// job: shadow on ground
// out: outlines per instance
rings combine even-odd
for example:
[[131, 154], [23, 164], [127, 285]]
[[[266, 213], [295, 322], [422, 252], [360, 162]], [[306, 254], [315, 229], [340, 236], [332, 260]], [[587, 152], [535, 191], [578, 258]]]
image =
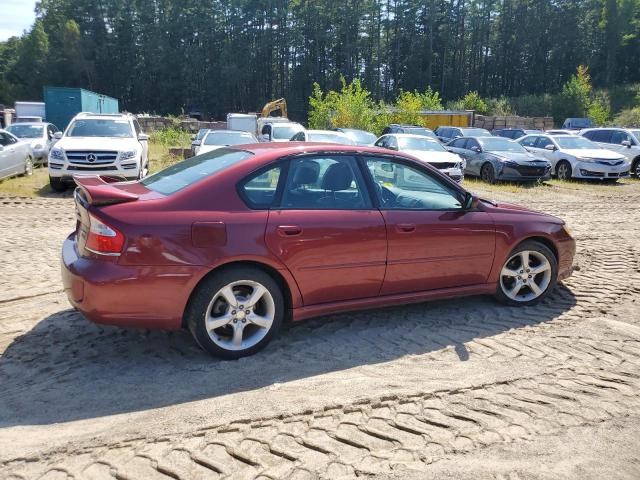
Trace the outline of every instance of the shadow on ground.
[[223, 361], [212, 358], [197, 348], [187, 332], [154, 332], [92, 325], [73, 310], [63, 311], [45, 318], [30, 331], [14, 340], [0, 358], [0, 427], [19, 425], [49, 424], [143, 410], [219, 396], [360, 366], [390, 361], [408, 355], [419, 355], [444, 351], [449, 361], [467, 361], [470, 355], [464, 344], [475, 339], [490, 337], [508, 330], [534, 326], [555, 319], [576, 304], [576, 299], [569, 289], [562, 285], [539, 306], [521, 308], [505, 307], [486, 297], [476, 297], [332, 316], [293, 325], [286, 329], [263, 351], [251, 357], [235, 361]]

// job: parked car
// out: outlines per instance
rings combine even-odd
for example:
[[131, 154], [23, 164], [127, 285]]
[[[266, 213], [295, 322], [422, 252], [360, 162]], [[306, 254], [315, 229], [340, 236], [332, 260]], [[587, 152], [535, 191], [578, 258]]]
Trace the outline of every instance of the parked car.
[[377, 147], [403, 152], [412, 156], [423, 162], [431, 165], [457, 182], [462, 182], [464, 177], [465, 162], [463, 158], [446, 150], [438, 140], [422, 136], [407, 134], [391, 134], [382, 136], [373, 144]]
[[286, 121], [282, 122], [267, 123], [262, 127], [260, 141], [265, 142], [288, 142], [297, 133], [305, 130], [301, 124], [293, 122]]
[[130, 114], [103, 114], [81, 113], [74, 117], [64, 132], [57, 132], [54, 137], [59, 140], [49, 153], [48, 166], [50, 185], [54, 191], [64, 191], [73, 181], [73, 176], [80, 174], [93, 174], [106, 175], [122, 179], [131, 180], [142, 178], [148, 174], [148, 136], [143, 133], [136, 118]]
[[195, 156], [196, 154], [196, 150], [201, 144], [201, 142], [204, 137], [209, 130], [210, 129], [203, 128], [199, 129], [196, 135], [192, 136], [191, 149], [191, 156]]
[[391, 134], [410, 134], [423, 136], [427, 137], [436, 138], [436, 134], [431, 130], [427, 128], [417, 125], [411, 125], [391, 124], [383, 130], [382, 135]]
[[610, 150], [605, 149], [585, 138], [575, 135], [548, 135], [529, 135], [521, 138], [517, 141], [529, 151], [545, 158], [551, 162], [553, 174], [559, 179], [566, 180], [574, 178], [599, 179], [603, 180], [614, 181], [629, 175], [630, 165], [624, 156]]
[[498, 129], [492, 131], [493, 135], [507, 138], [515, 140], [525, 135], [529, 134], [544, 133], [543, 131], [535, 129], [508, 128]]
[[491, 133], [487, 130], [482, 128], [468, 127], [438, 127], [435, 131], [436, 136], [441, 142], [446, 143], [457, 138], [464, 137], [468, 137], [491, 136]]
[[355, 142], [347, 135], [341, 132], [326, 130], [302, 130], [291, 137], [291, 141], [313, 142], [338, 144], [349, 145], [355, 145]]
[[594, 125], [592, 120], [588, 118], [566, 118], [562, 126], [562, 129], [577, 131], [582, 129], [589, 128], [593, 127]]
[[15, 123], [42, 123], [43, 121], [43, 117], [37, 116], [20, 116], [13, 118], [12, 122]]
[[544, 133], [552, 135], [576, 135], [577, 131], [568, 130], [564, 129], [551, 129], [541, 133]]
[[335, 130], [345, 134], [354, 141], [356, 145], [363, 146], [372, 146], [376, 140], [376, 136], [372, 133], [362, 130], [346, 128], [338, 128]]
[[0, 130], [0, 179], [11, 177], [17, 175], [31, 175], [33, 171], [33, 160], [30, 143], [26, 141], [22, 141], [12, 134], [4, 130]]
[[226, 146], [258, 143], [258, 139], [252, 134], [245, 131], [221, 130], [208, 130], [201, 142], [200, 146], [196, 147], [196, 156]]
[[602, 128], [600, 129], [589, 129], [581, 131], [580, 135], [596, 143], [606, 149], [614, 151], [624, 156], [631, 164], [631, 174], [634, 174], [640, 178], [640, 128]]
[[59, 130], [55, 125], [48, 123], [19, 123], [8, 126], [5, 130], [22, 140], [30, 143], [34, 164], [46, 164], [49, 152], [53, 144], [57, 141], [54, 137]]
[[490, 184], [499, 181], [532, 182], [551, 179], [551, 166], [548, 161], [530, 153], [519, 144], [514, 141], [500, 137], [485, 136], [483, 137], [464, 137], [454, 140], [447, 145], [448, 150], [458, 154], [466, 159], [466, 165], [465, 174], [479, 177]]
[[[107, 183], [100, 177], [79, 177], [75, 200], [78, 218], [76, 229], [62, 246], [62, 275], [64, 288], [72, 305], [93, 322], [145, 328], [189, 329], [200, 346], [212, 354], [226, 358], [236, 358], [256, 353], [272, 339], [284, 322], [344, 311], [412, 303], [465, 295], [489, 294], [510, 305], [532, 305], [546, 298], [558, 282], [571, 274], [575, 243], [562, 220], [549, 215], [479, 199], [430, 166], [400, 152], [356, 146], [302, 145], [298, 143], [275, 148], [262, 144], [223, 148], [179, 162], [136, 183]], [[371, 171], [392, 171], [392, 178], [373, 176]]]

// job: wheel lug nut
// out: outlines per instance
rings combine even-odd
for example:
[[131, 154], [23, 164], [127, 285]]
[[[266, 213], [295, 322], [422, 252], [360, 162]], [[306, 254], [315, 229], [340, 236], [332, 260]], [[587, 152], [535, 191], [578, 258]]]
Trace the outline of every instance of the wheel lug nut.
[[246, 319], [242, 319], [242, 323], [246, 323]]
[[247, 315], [250, 314], [250, 310], [246, 310], [245, 312]]
[[240, 310], [244, 309], [244, 307], [245, 306], [241, 305], [239, 307]]
[[231, 314], [232, 312], [232, 315], [235, 315], [237, 313], [236, 310], [232, 310]]
[[237, 319], [235, 317], [233, 320], [233, 323], [237, 323]]

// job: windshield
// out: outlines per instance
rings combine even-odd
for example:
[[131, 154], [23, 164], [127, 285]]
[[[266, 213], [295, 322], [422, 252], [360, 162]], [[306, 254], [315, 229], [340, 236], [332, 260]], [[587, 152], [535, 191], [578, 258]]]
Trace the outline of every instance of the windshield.
[[343, 134], [344, 133], [355, 142], [356, 145], [365, 146], [373, 144], [377, 137], [373, 134], [365, 131], [357, 130], [343, 130]]
[[203, 138], [209, 130], [207, 129], [200, 129], [197, 134], [195, 140], [202, 140]]
[[593, 124], [591, 120], [586, 118], [576, 118], [572, 119], [569, 119], [569, 123], [571, 127], [576, 128], [583, 128], [592, 126]]
[[463, 128], [462, 131], [464, 136], [471, 136], [475, 137], [480, 136], [491, 136], [491, 133], [487, 130], [479, 128]]
[[561, 149], [600, 149], [601, 147], [589, 140], [583, 137], [575, 136], [568, 136], [562, 136], [555, 138], [555, 140]]
[[341, 135], [334, 134], [328, 133], [314, 133], [312, 132], [307, 134], [308, 138], [308, 141], [312, 142], [329, 143], [334, 143], [346, 145], [353, 145], [354, 143], [352, 140]]
[[406, 137], [397, 137], [399, 149], [402, 150], [410, 150], [433, 151], [441, 152], [446, 150], [439, 142], [430, 140], [426, 138]]
[[481, 138], [477, 139], [481, 144], [484, 150], [491, 152], [509, 152], [526, 153], [527, 151], [520, 144], [510, 140], [504, 138], [498, 137], [492, 138]]
[[640, 130], [634, 129], [629, 131], [635, 136], [637, 140], [640, 140]]
[[252, 143], [256, 143], [256, 142], [252, 135], [233, 132], [212, 132], [207, 135], [204, 139], [204, 145], [236, 145]]
[[44, 126], [40, 125], [36, 125], [14, 124], [5, 129], [14, 135], [19, 138], [39, 138], [43, 136]]
[[100, 119], [81, 119], [73, 122], [67, 131], [66, 136], [71, 137], [116, 137], [129, 138], [133, 137], [133, 133], [130, 124], [128, 120]]
[[150, 189], [165, 195], [170, 195], [212, 175], [240, 162], [253, 155], [252, 153], [240, 150], [221, 148], [177, 163], [141, 180], [140, 183]]
[[297, 124], [291, 125], [272, 125], [272, 138], [277, 139], [284, 140], [284, 139], [288, 140], [296, 134], [304, 129], [301, 125]]

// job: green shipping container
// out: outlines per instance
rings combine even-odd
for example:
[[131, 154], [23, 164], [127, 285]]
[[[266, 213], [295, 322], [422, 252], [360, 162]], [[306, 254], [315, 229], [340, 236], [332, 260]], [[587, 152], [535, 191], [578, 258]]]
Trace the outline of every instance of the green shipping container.
[[46, 121], [52, 123], [62, 130], [66, 129], [69, 123], [74, 116], [81, 112], [100, 113], [119, 113], [119, 107], [118, 100], [113, 98], [80, 88], [54, 87], [44, 87], [44, 97], [46, 117]]

